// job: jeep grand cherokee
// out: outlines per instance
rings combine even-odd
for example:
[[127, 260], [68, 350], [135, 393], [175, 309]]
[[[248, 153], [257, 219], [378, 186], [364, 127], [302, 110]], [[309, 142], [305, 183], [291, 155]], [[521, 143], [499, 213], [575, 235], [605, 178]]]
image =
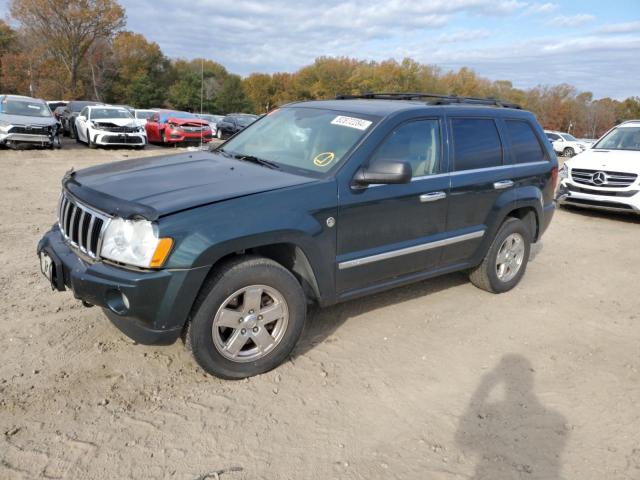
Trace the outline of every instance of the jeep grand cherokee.
[[341, 97], [335, 100], [294, 103], [271, 112], [213, 151], [190, 153], [118, 162], [69, 173], [63, 178], [57, 222], [37, 246], [42, 269], [56, 290], [70, 289], [84, 304], [101, 306], [116, 326], [142, 344], [172, 343], [183, 334], [198, 363], [209, 373], [225, 378], [242, 378], [270, 370], [287, 358], [301, 334], [309, 301], [324, 306], [454, 271], [467, 270], [474, 285], [497, 294], [516, 287], [525, 272], [532, 242], [537, 242], [551, 221], [554, 208], [553, 195], [558, 172], [556, 155], [533, 115], [516, 107], [493, 100], [414, 94], [369, 94], [359, 98]]

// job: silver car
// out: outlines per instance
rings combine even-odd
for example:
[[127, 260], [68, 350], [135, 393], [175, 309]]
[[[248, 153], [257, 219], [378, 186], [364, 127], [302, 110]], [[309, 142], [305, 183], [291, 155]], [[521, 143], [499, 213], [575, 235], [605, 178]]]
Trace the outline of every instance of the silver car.
[[12, 95], [0, 95], [0, 145], [5, 145], [11, 147], [17, 147], [21, 145], [30, 145], [48, 147], [59, 146], [58, 131], [58, 124], [47, 104], [41, 100], [24, 96]]

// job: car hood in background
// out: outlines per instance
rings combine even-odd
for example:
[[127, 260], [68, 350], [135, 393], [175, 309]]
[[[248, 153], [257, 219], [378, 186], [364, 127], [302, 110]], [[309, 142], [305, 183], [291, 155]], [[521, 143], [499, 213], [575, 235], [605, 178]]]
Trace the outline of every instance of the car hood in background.
[[129, 118], [105, 118], [103, 119], [90, 120], [95, 124], [101, 124], [107, 126], [113, 126], [111, 125], [120, 126], [139, 126], [138, 120]]
[[209, 152], [195, 152], [182, 154], [143, 158], [102, 165], [66, 174], [63, 184], [70, 193], [86, 204], [109, 214], [129, 218], [142, 217], [150, 220], [182, 210], [234, 198], [311, 182], [311, 178], [292, 174]]
[[604, 170], [621, 172], [636, 173], [640, 174], [640, 151], [621, 150], [590, 149], [566, 161], [567, 165], [571, 168], [580, 168], [596, 170]]
[[43, 125], [45, 126], [54, 125], [58, 122], [53, 116], [49, 117], [37, 117], [18, 115], [12, 115], [8, 114], [0, 113], [0, 120], [7, 122], [13, 125]]
[[181, 118], [167, 117], [167, 123], [171, 123], [183, 126], [183, 125], [202, 126], [207, 126], [209, 125], [207, 121], [198, 118], [190, 119]]

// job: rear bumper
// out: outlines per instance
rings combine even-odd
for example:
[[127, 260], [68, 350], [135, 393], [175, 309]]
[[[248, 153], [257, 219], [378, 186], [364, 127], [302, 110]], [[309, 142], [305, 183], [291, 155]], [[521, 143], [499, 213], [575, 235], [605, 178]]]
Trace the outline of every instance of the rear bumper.
[[37, 252], [45, 251], [52, 259], [54, 266], [52, 286], [59, 291], [70, 289], [76, 298], [90, 304], [102, 307], [109, 318], [121, 331], [134, 340], [143, 344], [171, 344], [179, 337], [199, 289], [208, 271], [207, 267], [187, 270], [134, 271], [116, 267], [99, 261], [92, 263], [79, 257], [64, 241], [56, 225], [39, 241]]
[[[574, 184], [565, 179], [561, 183], [556, 198], [557, 202], [562, 205], [569, 205], [586, 208], [610, 211], [627, 212], [640, 214], [640, 192], [637, 187], [624, 190], [616, 189], [602, 190], [602, 193], [592, 193], [598, 190], [592, 189], [588, 189], [581, 185]], [[586, 189], [590, 193], [585, 193]]]

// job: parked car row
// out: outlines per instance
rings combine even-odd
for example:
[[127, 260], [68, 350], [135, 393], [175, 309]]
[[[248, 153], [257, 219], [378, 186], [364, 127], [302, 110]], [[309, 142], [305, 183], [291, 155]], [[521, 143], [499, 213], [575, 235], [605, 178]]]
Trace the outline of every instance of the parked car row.
[[78, 100], [68, 101], [57, 100], [48, 102], [38, 99], [14, 95], [0, 95], [0, 144], [13, 147], [25, 144], [53, 147], [61, 146], [59, 135], [68, 136], [92, 148], [109, 145], [124, 145], [142, 148], [149, 143], [168, 144], [191, 143], [209, 143], [216, 137], [220, 139], [231, 137], [259, 118], [255, 115], [236, 113], [226, 115], [196, 114], [180, 111], [164, 109], [135, 109], [127, 105], [110, 105], [99, 102]]

